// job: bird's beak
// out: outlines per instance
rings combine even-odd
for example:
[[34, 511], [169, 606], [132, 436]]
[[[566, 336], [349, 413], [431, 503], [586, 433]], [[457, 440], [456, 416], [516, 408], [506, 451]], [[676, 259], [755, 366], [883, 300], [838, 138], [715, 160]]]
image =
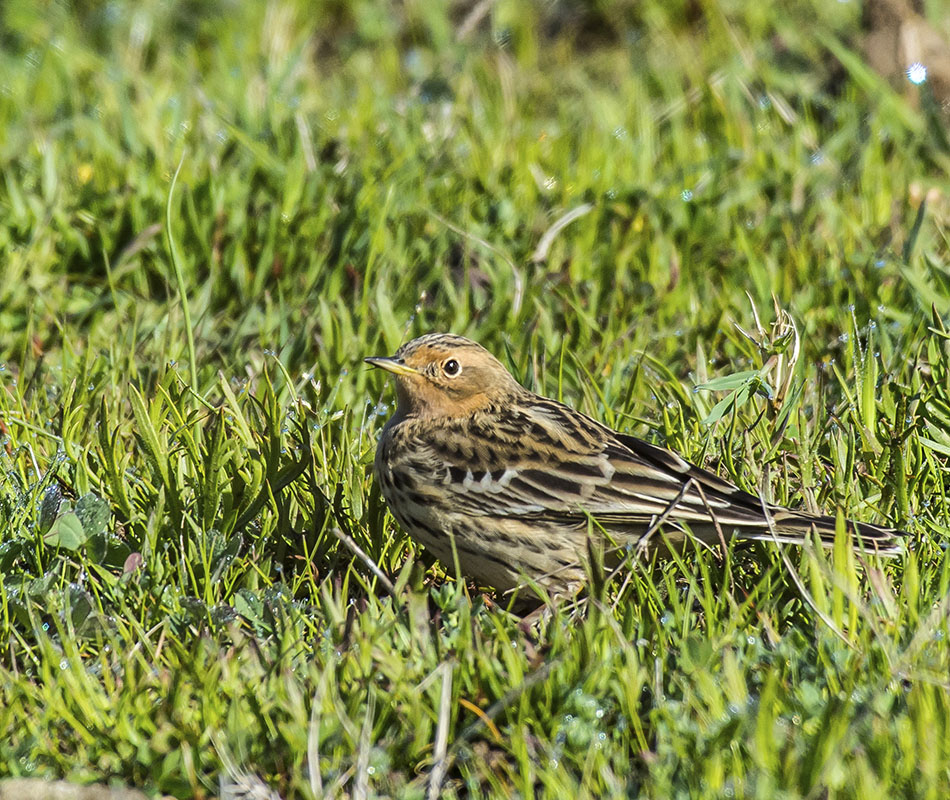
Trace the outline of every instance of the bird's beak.
[[364, 358], [364, 362], [372, 366], [383, 369], [397, 375], [414, 375], [418, 374], [418, 370], [408, 366], [401, 359], [397, 359], [393, 357], [370, 357]]

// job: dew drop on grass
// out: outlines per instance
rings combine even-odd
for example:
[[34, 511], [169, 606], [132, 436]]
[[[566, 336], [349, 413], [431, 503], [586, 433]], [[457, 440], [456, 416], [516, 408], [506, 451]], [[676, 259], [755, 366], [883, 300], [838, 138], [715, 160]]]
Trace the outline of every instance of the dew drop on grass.
[[687, 188], [682, 190], [681, 195], [681, 199], [685, 202], [690, 202], [693, 198], [693, 191]]
[[920, 62], [914, 62], [907, 68], [906, 73], [908, 80], [915, 85], [919, 85], [923, 83], [927, 80], [927, 67]]
[[61, 670], [67, 670], [69, 665], [67, 660], [65, 659], [64, 659], [60, 661], [59, 665]]

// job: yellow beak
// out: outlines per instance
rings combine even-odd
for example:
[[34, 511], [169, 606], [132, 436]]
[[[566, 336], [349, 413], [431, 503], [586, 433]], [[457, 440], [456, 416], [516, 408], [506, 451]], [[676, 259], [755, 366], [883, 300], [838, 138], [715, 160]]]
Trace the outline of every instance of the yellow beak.
[[364, 362], [372, 366], [377, 367], [398, 375], [413, 375], [418, 374], [418, 370], [408, 366], [400, 360], [392, 357], [369, 357], [364, 359]]

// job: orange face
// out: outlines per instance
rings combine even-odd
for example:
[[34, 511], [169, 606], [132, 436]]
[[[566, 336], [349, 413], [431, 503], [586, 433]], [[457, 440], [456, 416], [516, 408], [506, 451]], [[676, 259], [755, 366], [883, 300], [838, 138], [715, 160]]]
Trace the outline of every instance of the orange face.
[[454, 417], [467, 415], [512, 391], [518, 385], [500, 362], [486, 350], [476, 343], [462, 337], [446, 334], [429, 334], [404, 344], [392, 357], [375, 357], [363, 359], [366, 363], [389, 371], [396, 377], [397, 395], [401, 412], [429, 417]]

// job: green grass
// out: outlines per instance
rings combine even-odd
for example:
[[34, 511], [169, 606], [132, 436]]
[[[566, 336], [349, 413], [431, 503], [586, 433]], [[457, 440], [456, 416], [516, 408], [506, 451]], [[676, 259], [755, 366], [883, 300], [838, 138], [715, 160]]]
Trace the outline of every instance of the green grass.
[[[950, 153], [928, 89], [888, 84], [861, 63], [858, 4], [622, 3], [584, 6], [499, 0], [473, 25], [466, 7], [424, 3], [146, 2], [3, 5], [0, 47], [0, 774], [123, 783], [182, 797], [215, 796], [222, 773], [253, 772], [284, 796], [491, 797], [946, 797], [950, 792], [950, 505], [945, 494], [950, 454]], [[375, 437], [392, 407], [392, 389], [360, 361], [430, 329], [462, 332], [492, 348], [526, 385], [679, 452], [776, 501], [907, 527], [913, 550], [895, 561], [869, 561], [848, 551], [753, 549], [698, 553], [620, 575], [580, 609], [565, 605], [531, 628], [425, 559], [388, 515], [370, 474]], [[748, 293], [769, 329], [774, 295], [801, 332], [801, 358], [764, 382], [789, 381], [783, 399], [695, 390], [710, 380], [758, 369], [788, 343], [748, 340], [734, 327], [755, 328]], [[338, 539], [348, 534], [396, 585], [393, 594]], [[560, 218], [587, 203], [591, 209], [545, 239]]]

